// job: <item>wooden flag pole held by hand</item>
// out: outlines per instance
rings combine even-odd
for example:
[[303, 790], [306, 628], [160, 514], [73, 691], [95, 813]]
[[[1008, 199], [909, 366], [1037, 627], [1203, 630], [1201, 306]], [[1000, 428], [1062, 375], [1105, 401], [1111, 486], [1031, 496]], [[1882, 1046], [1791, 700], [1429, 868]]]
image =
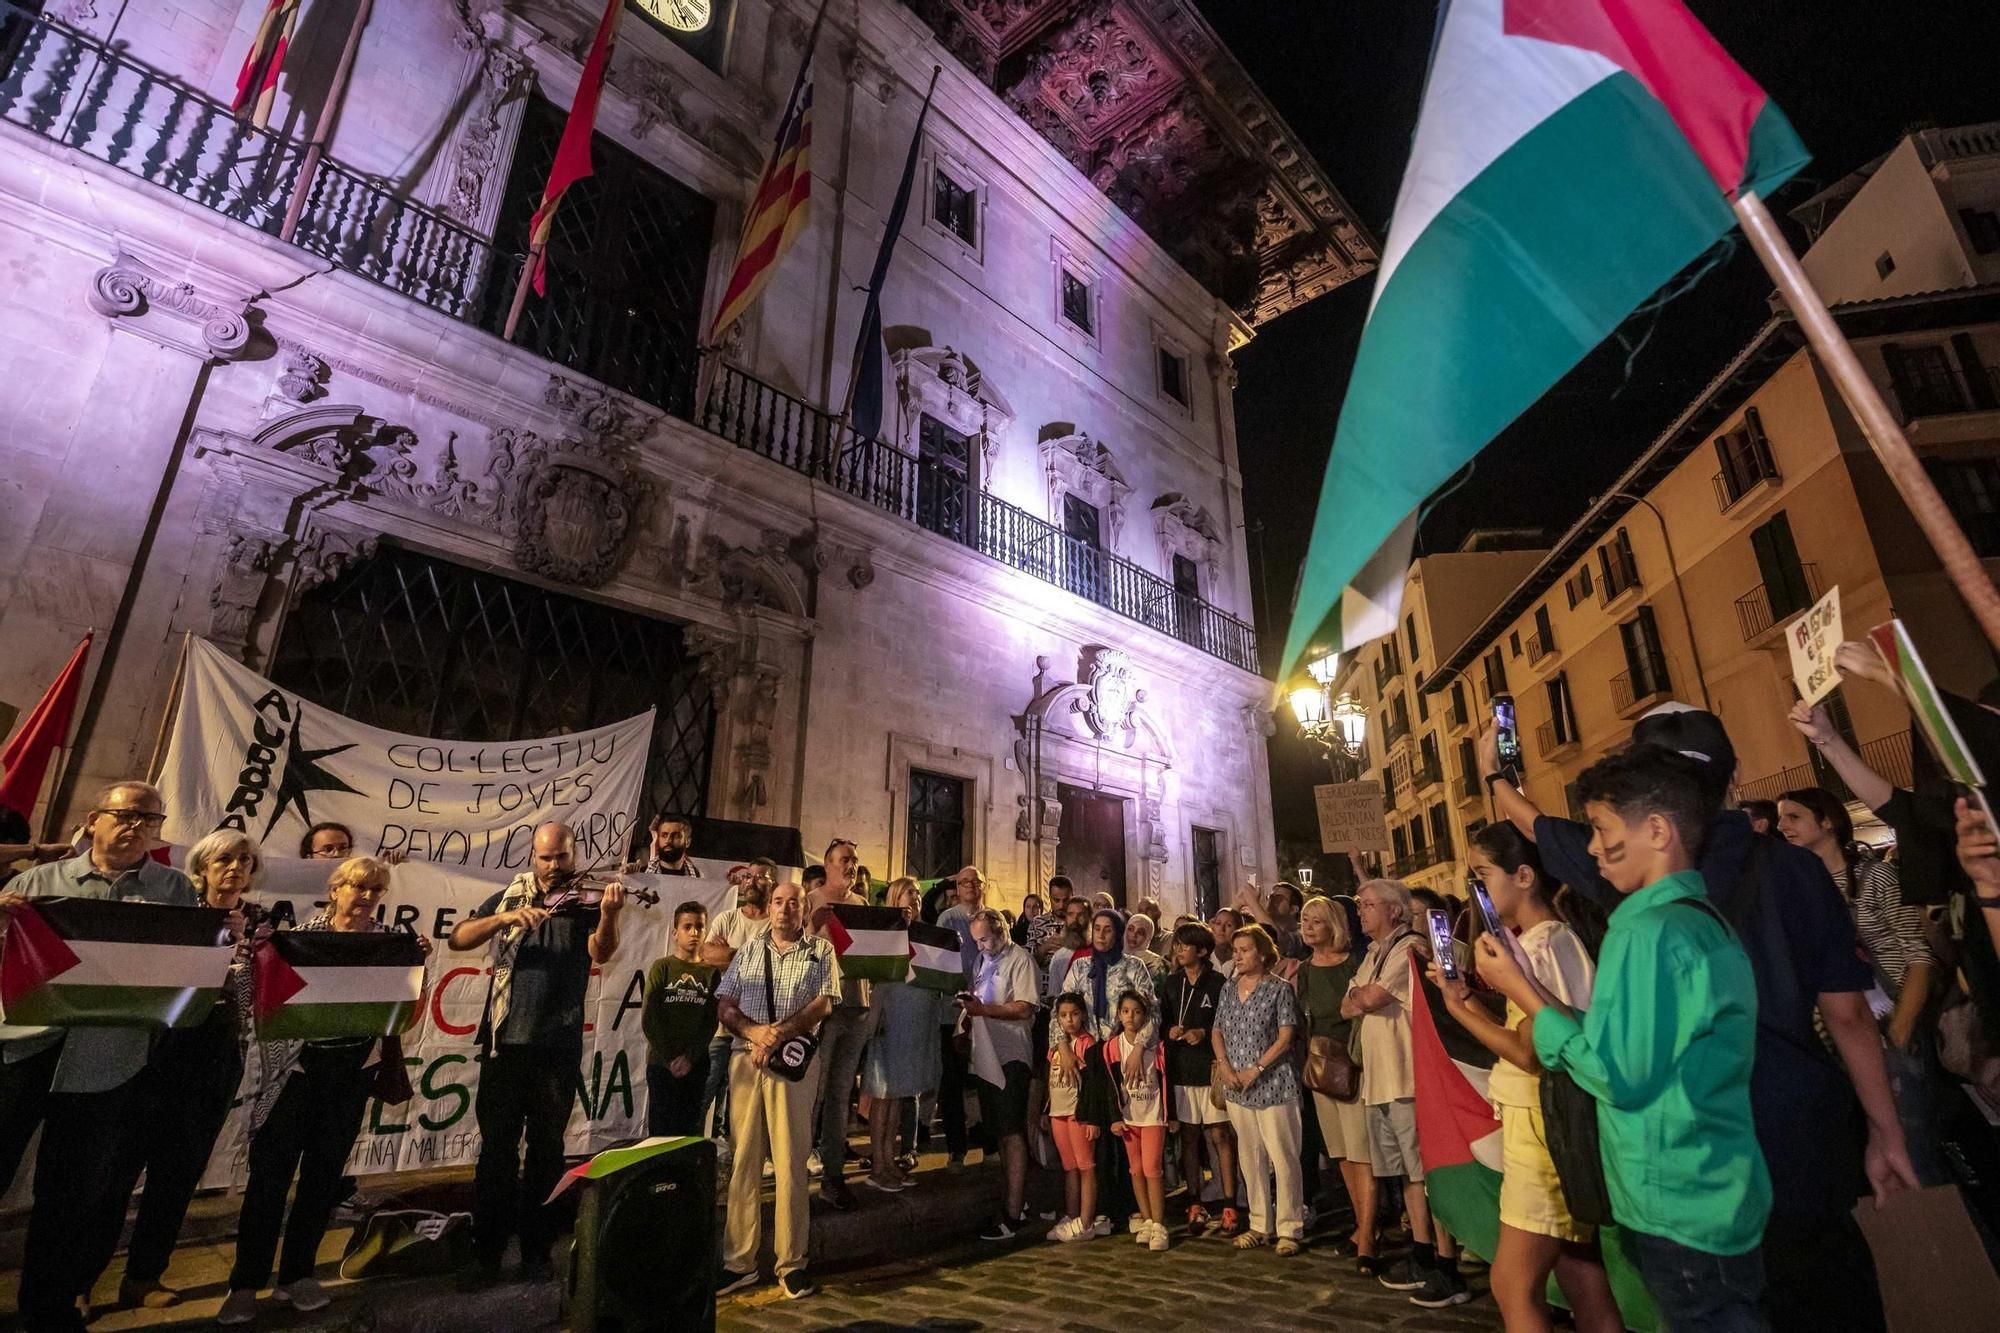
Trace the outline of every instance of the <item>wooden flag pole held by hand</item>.
[[360, 0], [336, 69], [314, 123], [314, 127], [293, 187], [279, 235], [282, 241], [292, 241], [325, 150], [325, 144], [333, 121], [344, 99], [361, 36], [371, 16], [373, 0]]
[[1738, 194], [1732, 206], [1746, 236], [1801, 325], [1814, 352], [1818, 354], [1891, 481], [1941, 559], [1956, 588], [1993, 646], [2000, 650], [2000, 594], [1911, 447], [1898, 424], [1790, 248], [1762, 200], [1754, 192]]

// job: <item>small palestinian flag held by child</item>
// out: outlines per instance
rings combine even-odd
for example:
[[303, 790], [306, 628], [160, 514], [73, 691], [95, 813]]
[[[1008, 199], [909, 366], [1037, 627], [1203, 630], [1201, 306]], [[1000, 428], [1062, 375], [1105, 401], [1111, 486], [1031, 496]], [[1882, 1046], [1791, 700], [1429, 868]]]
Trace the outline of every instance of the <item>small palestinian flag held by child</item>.
[[14, 911], [0, 955], [0, 1010], [9, 1026], [105, 1027], [196, 1026], [206, 1019], [220, 994], [232, 956], [222, 910], [102, 899], [50, 897], [33, 900]]
[[843, 979], [894, 983], [907, 979], [910, 954], [909, 929], [902, 909], [845, 904], [828, 907], [823, 929], [834, 948]]
[[953, 929], [913, 922], [909, 927], [910, 951], [909, 982], [919, 986], [954, 994], [965, 988], [959, 937]]
[[425, 970], [422, 952], [415, 936], [401, 931], [346, 932], [314, 930], [278, 932], [258, 944], [253, 967], [253, 1008], [259, 1040], [316, 1040], [397, 1035], [409, 1028], [419, 1014]]

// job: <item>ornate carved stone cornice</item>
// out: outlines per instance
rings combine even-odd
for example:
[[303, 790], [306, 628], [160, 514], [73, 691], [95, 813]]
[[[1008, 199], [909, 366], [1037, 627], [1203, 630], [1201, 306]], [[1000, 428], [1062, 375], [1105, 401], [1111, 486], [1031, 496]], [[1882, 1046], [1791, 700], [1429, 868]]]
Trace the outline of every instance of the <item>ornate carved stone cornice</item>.
[[94, 274], [85, 299], [91, 309], [113, 321], [126, 321], [140, 335], [206, 359], [231, 360], [243, 354], [253, 332], [246, 315], [248, 303], [233, 309], [200, 296], [192, 283], [173, 281], [121, 249], [114, 261]]
[[1254, 325], [1369, 272], [1378, 257], [1376, 246], [1326, 175], [1196, 10], [1193, 0], [904, 0], [944, 46], [1205, 286]]

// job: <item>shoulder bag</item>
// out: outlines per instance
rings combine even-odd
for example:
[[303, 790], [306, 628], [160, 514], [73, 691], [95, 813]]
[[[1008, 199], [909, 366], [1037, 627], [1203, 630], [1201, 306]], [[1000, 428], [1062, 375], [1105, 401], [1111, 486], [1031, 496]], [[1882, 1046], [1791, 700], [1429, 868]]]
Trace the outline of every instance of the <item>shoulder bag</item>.
[[[1579, 1222], [1599, 1226], [1614, 1223], [1603, 1164], [1597, 1101], [1566, 1072], [1544, 1070], [1540, 1077], [1539, 1092], [1547, 1146], [1572, 1217]], [[1733, 937], [1735, 932], [1724, 915], [1705, 898], [1677, 900], [1713, 918]]]
[[1333, 1037], [1310, 1036], [1313, 1014], [1304, 1004], [1304, 969], [1310, 963], [1302, 965], [1299, 995], [1308, 1038], [1301, 1078], [1307, 1088], [1337, 1101], [1348, 1102], [1358, 1096], [1360, 1088], [1360, 1067], [1350, 1051], [1359, 1024], [1351, 1021], [1348, 1043], [1337, 1042]]
[[[766, 1069], [773, 1076], [788, 1082], [799, 1082], [807, 1073], [819, 1045], [816, 1036], [799, 1034], [784, 1039], [772, 1048], [766, 1062]], [[764, 946], [765, 966], [764, 986], [767, 998], [767, 1008], [772, 1024], [779, 1021], [775, 1003], [773, 976], [774, 957], [767, 939]]]

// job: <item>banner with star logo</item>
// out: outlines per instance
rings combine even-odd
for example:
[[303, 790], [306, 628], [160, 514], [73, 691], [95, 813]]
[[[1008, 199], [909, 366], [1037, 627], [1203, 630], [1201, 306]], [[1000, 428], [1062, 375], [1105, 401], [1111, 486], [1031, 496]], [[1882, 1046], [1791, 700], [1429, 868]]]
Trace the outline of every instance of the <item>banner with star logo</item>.
[[243, 831], [273, 856], [293, 856], [306, 830], [323, 821], [347, 826], [358, 854], [393, 854], [484, 873], [508, 874], [529, 868], [533, 828], [542, 821], [561, 820], [577, 832], [579, 865], [595, 868], [622, 860], [633, 836], [654, 721], [652, 710], [627, 721], [561, 736], [508, 740], [448, 740], [400, 734], [345, 718], [276, 685], [199, 638], [189, 641], [168, 752], [158, 781], [167, 804], [166, 842], [190, 844], [219, 827]]

